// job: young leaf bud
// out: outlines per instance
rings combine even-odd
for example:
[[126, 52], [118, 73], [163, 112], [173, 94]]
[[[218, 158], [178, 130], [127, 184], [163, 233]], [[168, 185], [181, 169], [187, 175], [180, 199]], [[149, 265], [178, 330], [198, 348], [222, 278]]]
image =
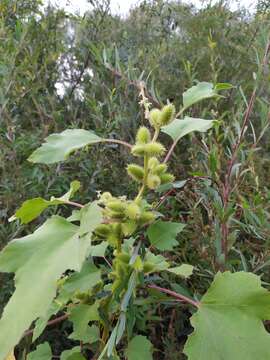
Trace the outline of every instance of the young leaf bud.
[[160, 179], [159, 176], [151, 174], [149, 174], [147, 180], [147, 186], [151, 189], [153, 190], [156, 189], [159, 185], [160, 187], [161, 181]]
[[159, 161], [156, 157], [152, 157], [149, 159], [148, 166], [150, 170], [152, 170], [157, 167], [160, 163]]
[[151, 141], [151, 135], [149, 130], [145, 127], [140, 127], [137, 133], [136, 138], [136, 143], [139, 144], [145, 144]]
[[160, 177], [161, 183], [164, 184], [173, 182], [175, 178], [174, 175], [173, 175], [169, 173], [164, 173], [166, 174], [161, 174]]
[[141, 213], [140, 207], [134, 202], [133, 202], [129, 204], [128, 203], [126, 210], [126, 214], [130, 219], [134, 220], [138, 219]]
[[173, 104], [169, 104], [165, 106], [164, 106], [161, 111], [161, 117], [160, 115], [161, 121], [162, 126], [169, 124], [174, 118], [175, 114], [175, 106]]
[[164, 173], [164, 171], [165, 173], [167, 169], [167, 165], [165, 164], [160, 164], [153, 169], [153, 174], [160, 175]]
[[162, 126], [161, 119], [161, 111], [158, 109], [153, 109], [150, 111], [149, 118], [150, 124], [155, 128], [160, 128], [161, 124]]
[[127, 171], [129, 175], [130, 176], [136, 181], [141, 182], [143, 180], [144, 174], [144, 170], [141, 166], [134, 164], [129, 164], [127, 168]]
[[145, 154], [145, 146], [147, 145], [143, 145], [139, 144], [140, 145], [134, 145], [131, 150], [132, 154], [135, 156], [144, 156]]
[[145, 153], [151, 156], [153, 155], [154, 156], [162, 155], [165, 151], [166, 150], [164, 146], [160, 143], [156, 142], [152, 142], [145, 145], [144, 146]]

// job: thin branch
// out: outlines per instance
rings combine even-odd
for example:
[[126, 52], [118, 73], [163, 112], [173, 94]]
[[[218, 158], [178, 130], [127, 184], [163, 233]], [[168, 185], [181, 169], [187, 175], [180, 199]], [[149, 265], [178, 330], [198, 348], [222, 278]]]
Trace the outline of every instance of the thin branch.
[[133, 146], [129, 143], [121, 140], [115, 139], [104, 139], [101, 141], [111, 143], [115, 143], [123, 145], [131, 149], [132, 147]]
[[163, 163], [169, 162], [168, 161], [170, 158], [173, 152], [175, 147], [177, 144], [179, 140], [180, 139], [176, 139], [173, 143], [168, 151], [164, 160], [163, 159]]
[[65, 200], [64, 203], [70, 205], [75, 206], [81, 208], [82, 208], [85, 206], [79, 203], [67, 200]]
[[[51, 326], [59, 323], [60, 322], [64, 321], [65, 320], [69, 317], [69, 314], [65, 314], [63, 315], [58, 317], [52, 320], [47, 323], [46, 327], [49, 326]], [[25, 331], [22, 337], [22, 338], [30, 335], [34, 332], [34, 329], [30, 329], [30, 330]]]
[[181, 302], [185, 302], [189, 304], [195, 306], [193, 307], [199, 308], [200, 304], [200, 302], [193, 300], [181, 294], [175, 292], [171, 290], [157, 286], [153, 284], [152, 285], [148, 285], [149, 288], [152, 288], [164, 293], [165, 293], [177, 299], [177, 301]]

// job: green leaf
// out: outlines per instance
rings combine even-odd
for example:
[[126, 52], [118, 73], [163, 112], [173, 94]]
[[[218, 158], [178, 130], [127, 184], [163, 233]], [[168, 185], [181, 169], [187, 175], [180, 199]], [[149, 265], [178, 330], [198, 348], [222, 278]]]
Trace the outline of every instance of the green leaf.
[[81, 354], [80, 350], [80, 346], [77, 346], [73, 348], [72, 349], [63, 351], [61, 354], [60, 360], [85, 360], [85, 357]]
[[166, 133], [167, 134], [175, 141], [192, 132], [197, 131], [201, 132], [205, 132], [211, 128], [216, 120], [208, 120], [197, 118], [193, 118], [185, 116], [184, 119], [177, 119], [168, 125], [161, 128], [162, 132]]
[[69, 201], [75, 194], [80, 188], [81, 186], [80, 182], [77, 180], [75, 180], [70, 183], [70, 188], [68, 192], [61, 197], [60, 198], [56, 198], [52, 197], [51, 200], [51, 201], [55, 200], [64, 201]]
[[94, 245], [91, 248], [91, 250], [90, 255], [94, 257], [104, 257], [105, 255], [106, 249], [107, 249], [109, 244], [108, 243], [107, 241], [102, 241], [100, 244]]
[[147, 232], [147, 236], [149, 237], [150, 243], [158, 249], [161, 250], [172, 250], [174, 246], [178, 245], [178, 243], [176, 239], [177, 234], [181, 232], [184, 228], [185, 224], [178, 223], [172, 222], [166, 222], [159, 220], [148, 227]]
[[160, 192], [159, 193], [167, 191], [173, 188], [179, 189], [184, 187], [188, 180], [183, 180], [179, 181], [176, 181], [172, 183], [164, 184], [163, 184], [156, 189], [156, 192]]
[[81, 271], [73, 273], [65, 282], [61, 288], [60, 293], [57, 300], [64, 305], [67, 301], [69, 299], [73, 296], [76, 291], [82, 292], [86, 292], [91, 289], [101, 281], [101, 271], [93, 264], [86, 260], [83, 265]]
[[181, 276], [185, 278], [187, 278], [192, 275], [194, 267], [192, 265], [186, 264], [185, 264], [180, 265], [180, 266], [167, 269], [167, 271], [168, 271], [177, 275]]
[[61, 308], [61, 306], [60, 304], [53, 301], [49, 308], [48, 309], [45, 315], [37, 319], [36, 323], [35, 321], [35, 326], [33, 334], [32, 342], [34, 342], [42, 333], [46, 327], [48, 322], [52, 315], [56, 314]]
[[16, 212], [8, 221], [12, 221], [16, 219], [20, 219], [23, 224], [26, 224], [30, 222], [37, 217], [46, 209], [50, 206], [59, 204], [58, 201], [48, 201], [40, 197], [32, 199], [26, 200], [22, 205]]
[[39, 216], [42, 212], [50, 206], [58, 205], [63, 204], [71, 198], [80, 187], [80, 182], [75, 180], [70, 185], [70, 190], [65, 194], [59, 198], [52, 197], [49, 201], [39, 197], [25, 201], [22, 205], [16, 212], [8, 221], [12, 221], [16, 219], [20, 219], [23, 224], [28, 223]]
[[49, 164], [58, 162], [66, 160], [70, 153], [85, 146], [103, 141], [104, 140], [92, 132], [81, 129], [69, 129], [57, 134], [53, 134], [46, 138], [46, 142], [40, 147], [32, 153], [28, 160], [34, 163], [40, 163]]
[[216, 96], [218, 96], [217, 92], [216, 92], [212, 83], [204, 82], [200, 82], [183, 93], [183, 104], [184, 108], [187, 108], [196, 103], [204, 99], [209, 98]]
[[145, 336], [137, 335], [129, 342], [128, 347], [126, 353], [128, 360], [137, 360], [141, 359], [146, 360], [152, 360], [153, 358], [152, 354], [153, 352], [153, 346], [152, 344]]
[[189, 337], [184, 350], [189, 360], [241, 360], [270, 359], [270, 336], [265, 329], [262, 321], [270, 318], [270, 292], [261, 287], [261, 281], [259, 277], [253, 274], [244, 272], [240, 272], [234, 273], [226, 272], [217, 274], [213, 282], [201, 301], [198, 312], [192, 316], [191, 322], [195, 332]]
[[[0, 254], [0, 271], [5, 272], [14, 272], [16, 289], [5, 308], [0, 323], [0, 359], [4, 358], [8, 353], [19, 341], [23, 333], [31, 324], [37, 318], [45, 315], [52, 301], [56, 294], [57, 281], [62, 274], [68, 269], [79, 271], [86, 255], [83, 252], [87, 247], [84, 242], [89, 240], [86, 238], [79, 238], [78, 231], [79, 227], [70, 223], [63, 218], [55, 216], [47, 221], [32, 234], [19, 239], [15, 239], [8, 244]], [[9, 329], [7, 337], [6, 335], [6, 329]]]
[[153, 270], [150, 271], [153, 272], [157, 272], [162, 271], [168, 269], [169, 265], [169, 264], [166, 260], [162, 255], [155, 255], [149, 250], [147, 250], [145, 257], [145, 262], [148, 262], [152, 264], [153, 266]]
[[217, 83], [215, 86], [215, 90], [219, 91], [220, 90], [228, 90], [234, 88], [234, 86], [228, 83]]
[[67, 218], [66, 217], [67, 221], [72, 222], [80, 221], [81, 219], [81, 211], [79, 210], [73, 210], [71, 215]]
[[36, 350], [27, 355], [27, 360], [47, 360], [52, 358], [52, 354], [51, 349], [48, 343], [45, 343], [38, 346], [37, 346]]
[[97, 341], [99, 338], [99, 331], [97, 327], [91, 327], [88, 325], [89, 321], [99, 320], [99, 315], [98, 311], [99, 303], [96, 302], [95, 304], [91, 305], [84, 304], [80, 304], [73, 308], [70, 315], [69, 320], [73, 322], [73, 333], [69, 337], [69, 338], [82, 341], [84, 343], [91, 343]]
[[91, 203], [84, 206], [81, 211], [80, 230], [80, 235], [84, 235], [86, 233], [93, 232], [96, 227], [102, 222], [102, 210], [100, 206], [99, 207], [96, 201]]

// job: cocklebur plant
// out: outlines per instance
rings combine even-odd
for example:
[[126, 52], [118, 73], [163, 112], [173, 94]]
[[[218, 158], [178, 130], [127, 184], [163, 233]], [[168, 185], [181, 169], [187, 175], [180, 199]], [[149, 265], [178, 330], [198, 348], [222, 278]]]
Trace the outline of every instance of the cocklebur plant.
[[[116, 197], [108, 191], [99, 193], [96, 200], [83, 205], [71, 200], [80, 188], [80, 182], [75, 180], [71, 183], [69, 191], [61, 197], [48, 200], [37, 198], [25, 201], [10, 220], [19, 219], [24, 225], [35, 219], [48, 207], [64, 205], [77, 208], [67, 218], [57, 215], [52, 216], [32, 234], [14, 240], [7, 245], [0, 254], [0, 271], [15, 273], [15, 290], [6, 307], [0, 321], [0, 359], [6, 360], [22, 337], [31, 334], [33, 342], [39, 338], [51, 317], [60, 311], [65, 312], [64, 318], [68, 318], [73, 323], [73, 331], [68, 338], [78, 341], [80, 345], [61, 353], [61, 360], [84, 359], [91, 353], [95, 359], [143, 359], [148, 360], [153, 359], [153, 346], [147, 337], [137, 332], [135, 307], [137, 299], [151, 297], [154, 292], [162, 292], [182, 303], [192, 306], [197, 311], [191, 320], [195, 332], [189, 337], [184, 351], [190, 360], [245, 359], [251, 360], [258, 358], [265, 360], [270, 357], [269, 336], [263, 328], [262, 320], [270, 318], [270, 295], [261, 285], [259, 278], [252, 274], [226, 272], [217, 274], [210, 288], [200, 301], [153, 284], [151, 274], [171, 274], [185, 278], [193, 273], [193, 264], [173, 264], [160, 252], [173, 250], [178, 244], [176, 237], [184, 229], [185, 224], [163, 220], [154, 202], [148, 203], [148, 194], [164, 186], [174, 187], [174, 175], [169, 172], [167, 163], [179, 139], [194, 131], [205, 132], [215, 125], [215, 121], [188, 117], [178, 119], [189, 107], [204, 99], [218, 96], [218, 88], [224, 88], [224, 84], [199, 83], [183, 94], [183, 105], [177, 114], [173, 104], [149, 111], [149, 105], [142, 101], [149, 126], [138, 128], [134, 145], [115, 139], [103, 139], [89, 130], [71, 129], [49, 136], [44, 144], [29, 157], [30, 162], [49, 164], [65, 160], [71, 152], [95, 143], [113, 142], [127, 147], [134, 157], [134, 162], [127, 165], [128, 176], [138, 184], [138, 193], [131, 199], [124, 196]], [[53, 358], [49, 343], [39, 345], [26, 359]], [[168, 151], [159, 140], [160, 131], [174, 139]], [[63, 314], [58, 320], [63, 320]]]

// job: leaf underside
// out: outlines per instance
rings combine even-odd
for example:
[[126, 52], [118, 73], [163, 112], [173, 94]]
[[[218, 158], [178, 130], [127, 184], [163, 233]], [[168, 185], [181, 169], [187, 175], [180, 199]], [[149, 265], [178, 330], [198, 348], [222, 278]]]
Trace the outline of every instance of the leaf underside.
[[204, 99], [210, 98], [218, 95], [212, 83], [204, 82], [199, 82], [199, 83], [189, 89], [183, 93], [183, 104], [184, 108], [187, 108], [192, 105]]

